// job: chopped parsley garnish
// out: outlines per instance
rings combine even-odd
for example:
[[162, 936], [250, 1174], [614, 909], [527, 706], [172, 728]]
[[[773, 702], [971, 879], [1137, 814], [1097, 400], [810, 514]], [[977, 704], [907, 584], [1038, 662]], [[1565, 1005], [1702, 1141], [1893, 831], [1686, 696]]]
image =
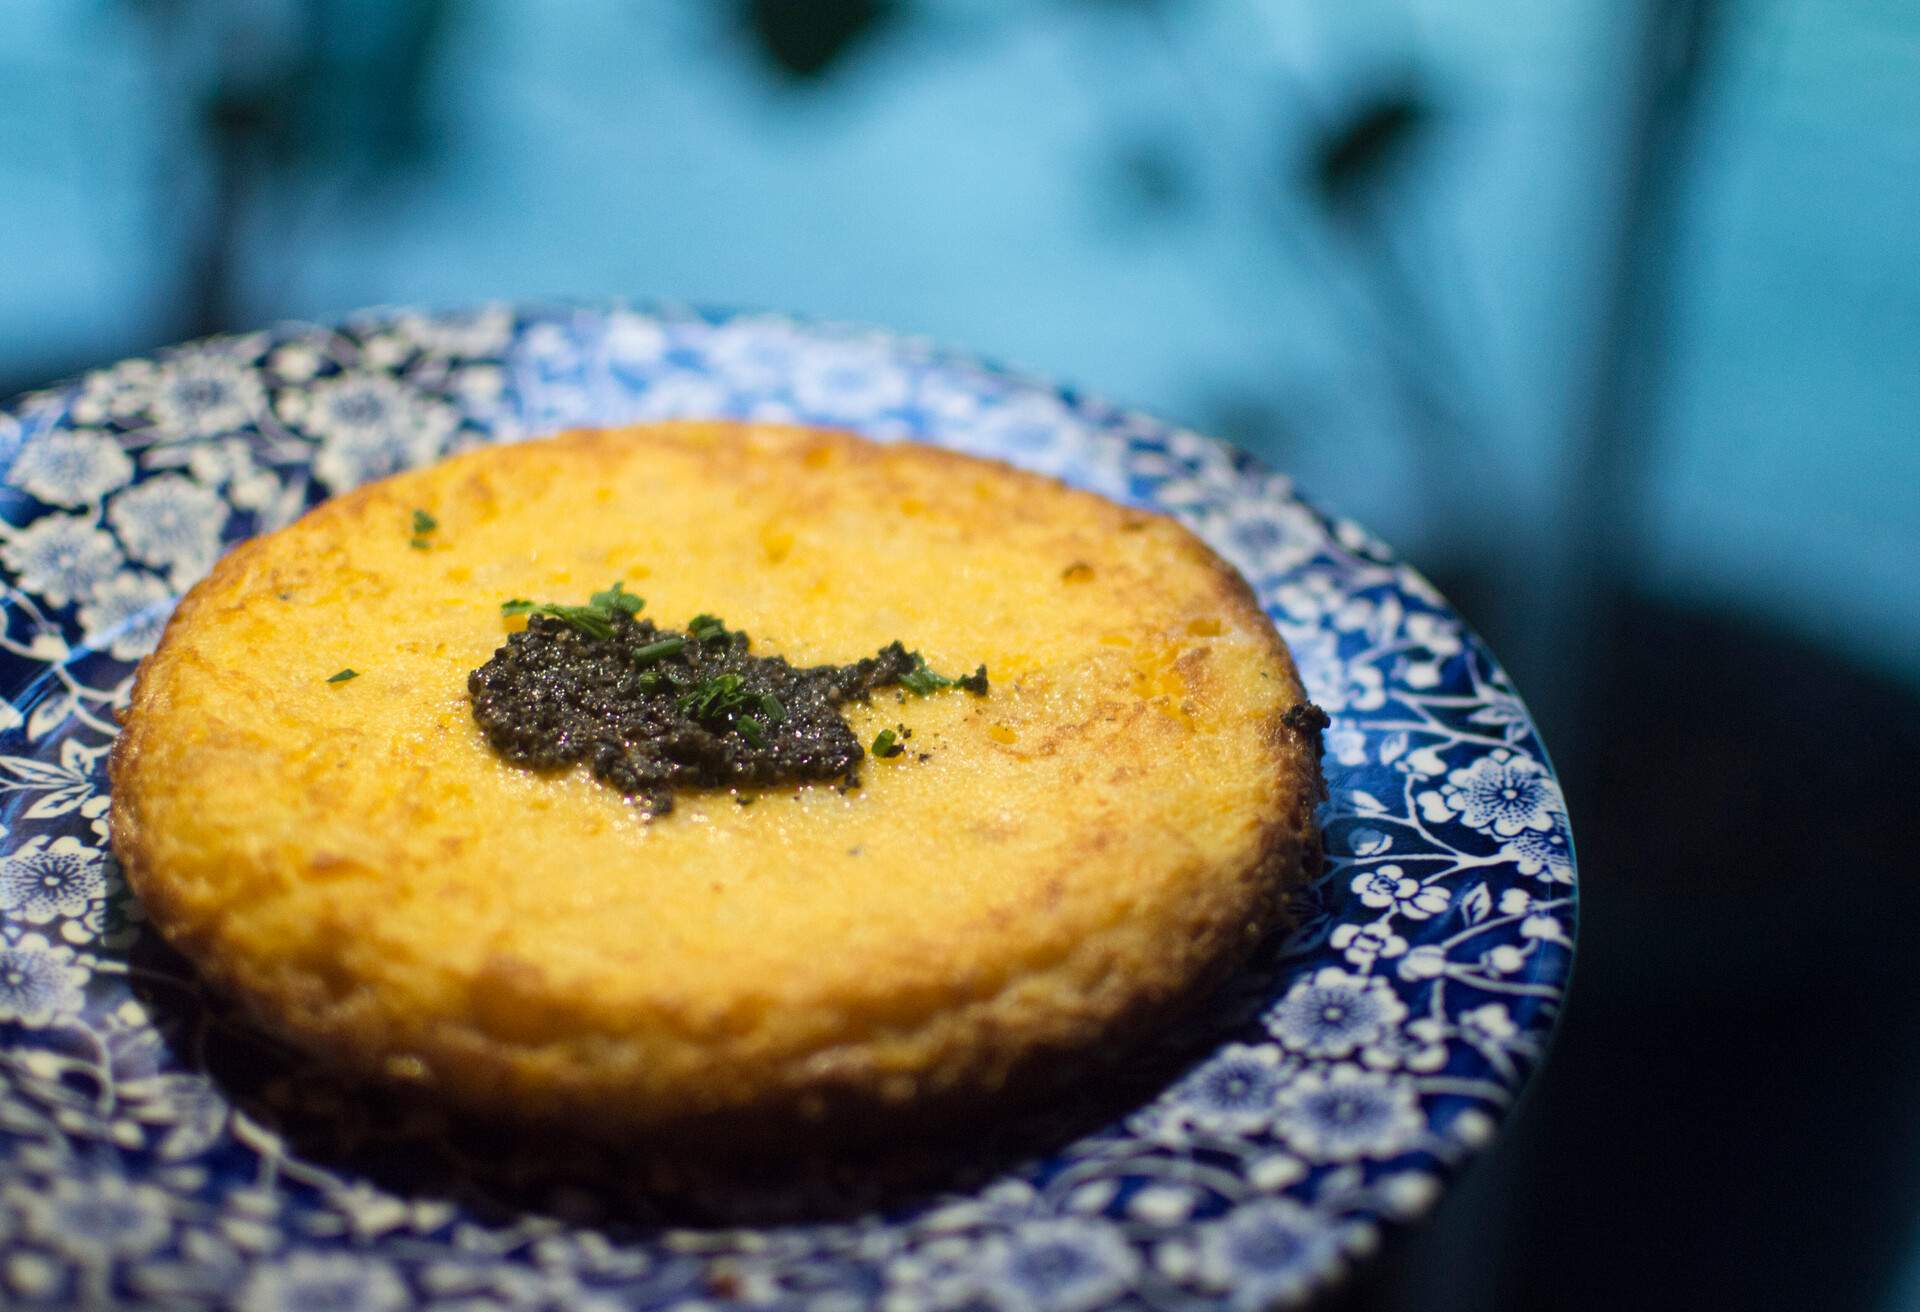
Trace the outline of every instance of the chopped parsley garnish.
[[764, 747], [766, 743], [765, 727], [755, 717], [744, 715], [736, 717], [734, 728], [754, 747]]
[[983, 695], [989, 690], [986, 666], [982, 663], [974, 673], [957, 677], [944, 676], [931, 669], [921, 655], [915, 651], [912, 655], [913, 667], [899, 679], [900, 684], [917, 695], [924, 696], [941, 689], [958, 687], [978, 695]]
[[696, 641], [705, 642], [724, 640], [728, 632], [723, 621], [717, 617], [703, 613], [693, 618], [688, 624], [688, 632]]
[[439, 528], [437, 519], [424, 510], [416, 508], [412, 511], [410, 547], [417, 550], [428, 550], [431, 545], [430, 536]]
[[343, 668], [325, 681], [329, 683], [343, 683], [359, 676], [359, 672], [351, 668]]
[[887, 759], [900, 755], [904, 750], [893, 729], [882, 729], [874, 739], [871, 750], [877, 758]]

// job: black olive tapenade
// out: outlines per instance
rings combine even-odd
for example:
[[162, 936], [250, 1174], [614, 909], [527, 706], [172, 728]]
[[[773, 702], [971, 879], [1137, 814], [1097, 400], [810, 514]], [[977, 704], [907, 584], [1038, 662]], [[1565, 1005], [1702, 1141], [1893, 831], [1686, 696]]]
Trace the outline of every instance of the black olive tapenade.
[[468, 679], [474, 715], [492, 747], [513, 764], [551, 770], [586, 761], [595, 777], [659, 815], [671, 810], [675, 789], [753, 787], [829, 779], [855, 786], [865, 751], [840, 713], [843, 702], [866, 701], [875, 688], [898, 686], [920, 693], [953, 686], [984, 696], [988, 688], [985, 666], [955, 680], [937, 674], [898, 640], [855, 664], [795, 668], [782, 658], [752, 656], [747, 635], [703, 614], [682, 631], [663, 629], [618, 607], [601, 607], [588, 626], [540, 610]]

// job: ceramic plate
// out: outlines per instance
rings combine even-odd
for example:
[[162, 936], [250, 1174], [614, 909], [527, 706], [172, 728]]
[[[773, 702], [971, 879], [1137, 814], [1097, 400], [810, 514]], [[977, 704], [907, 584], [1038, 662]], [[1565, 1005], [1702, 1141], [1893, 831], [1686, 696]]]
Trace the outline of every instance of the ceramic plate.
[[[451, 315], [399, 310], [201, 342], [21, 398], [0, 415], [0, 1153], [0, 1304], [174, 1308], [683, 1308], [749, 1305], [799, 1309], [1265, 1307], [1309, 1297], [1377, 1243], [1383, 1227], [1422, 1214], [1465, 1158], [1486, 1144], [1544, 1051], [1570, 971], [1574, 933], [1574, 860], [1562, 796], [1525, 709], [1492, 656], [1427, 583], [1357, 525], [1319, 513], [1279, 477], [1216, 440], [913, 339], [774, 317], [614, 308], [494, 307]], [[1305, 894], [1301, 924], [1103, 1104], [1050, 1109], [1052, 1135], [980, 1147], [974, 1177], [913, 1194], [866, 1193], [857, 1172], [788, 1181], [757, 1223], [718, 1209], [691, 1220], [582, 1175], [502, 1165], [514, 1155], [342, 1091], [239, 1023], [147, 929], [107, 852], [105, 760], [136, 661], [154, 646], [171, 604], [236, 540], [283, 525], [322, 498], [453, 450], [575, 426], [694, 415], [818, 423], [995, 456], [1182, 519], [1244, 572], [1296, 656], [1313, 699], [1327, 711], [1327, 873]]]

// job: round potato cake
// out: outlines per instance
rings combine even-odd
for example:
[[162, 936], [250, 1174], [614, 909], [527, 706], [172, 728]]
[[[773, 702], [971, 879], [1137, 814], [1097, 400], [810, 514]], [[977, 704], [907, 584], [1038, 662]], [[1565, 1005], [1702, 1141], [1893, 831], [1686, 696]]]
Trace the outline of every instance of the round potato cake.
[[[1219, 978], [1279, 921], [1284, 892], [1317, 860], [1318, 734], [1285, 648], [1236, 573], [1177, 523], [999, 464], [915, 444], [878, 445], [847, 434], [763, 425], [675, 422], [487, 448], [360, 488], [236, 549], [184, 598], [138, 678], [112, 762], [112, 844], [157, 927], [273, 1030], [360, 1073], [419, 1087], [462, 1108], [616, 1132], [964, 1104], [1126, 1037]], [[859, 784], [685, 791], [656, 816], [587, 771], [522, 769], [496, 754], [476, 723], [468, 679], [527, 619], [502, 613], [514, 597], [579, 602], [618, 579], [662, 626], [712, 612], [794, 666], [852, 662], [899, 638], [938, 670], [989, 669], [989, 693], [881, 691], [844, 709], [859, 742], [910, 728], [903, 753], [862, 763]]]

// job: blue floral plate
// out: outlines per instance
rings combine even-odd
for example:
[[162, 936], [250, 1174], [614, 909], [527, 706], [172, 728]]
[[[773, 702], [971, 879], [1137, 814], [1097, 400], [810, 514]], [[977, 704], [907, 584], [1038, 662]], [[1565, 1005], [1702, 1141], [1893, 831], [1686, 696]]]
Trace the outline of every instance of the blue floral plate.
[[[1358, 526], [1317, 513], [1280, 478], [1215, 440], [913, 340], [780, 318], [666, 310], [496, 307], [458, 314], [371, 312], [337, 329], [300, 325], [199, 343], [18, 399], [0, 413], [0, 1185], [0, 1305], [266, 1309], [701, 1308], [748, 1305], [836, 1312], [982, 1306], [1043, 1312], [1289, 1304], [1325, 1287], [1391, 1223], [1421, 1215], [1464, 1159], [1486, 1144], [1544, 1051], [1570, 973], [1575, 869], [1562, 797], [1525, 709], [1492, 657], [1427, 583]], [[1308, 892], [1301, 927], [1190, 1027], [1183, 1065], [1151, 1066], [1131, 1099], [966, 1182], [861, 1206], [857, 1183], [792, 1183], [784, 1219], [693, 1223], [574, 1179], [513, 1180], [427, 1119], [373, 1112], [238, 1023], [145, 926], [106, 849], [106, 759], [136, 661], [153, 647], [172, 602], [233, 542], [283, 525], [326, 496], [457, 449], [576, 426], [685, 415], [811, 422], [1000, 457], [1180, 518], [1240, 567], [1295, 654], [1314, 699], [1327, 710], [1327, 874]], [[807, 1211], [810, 1188], [856, 1205]]]

